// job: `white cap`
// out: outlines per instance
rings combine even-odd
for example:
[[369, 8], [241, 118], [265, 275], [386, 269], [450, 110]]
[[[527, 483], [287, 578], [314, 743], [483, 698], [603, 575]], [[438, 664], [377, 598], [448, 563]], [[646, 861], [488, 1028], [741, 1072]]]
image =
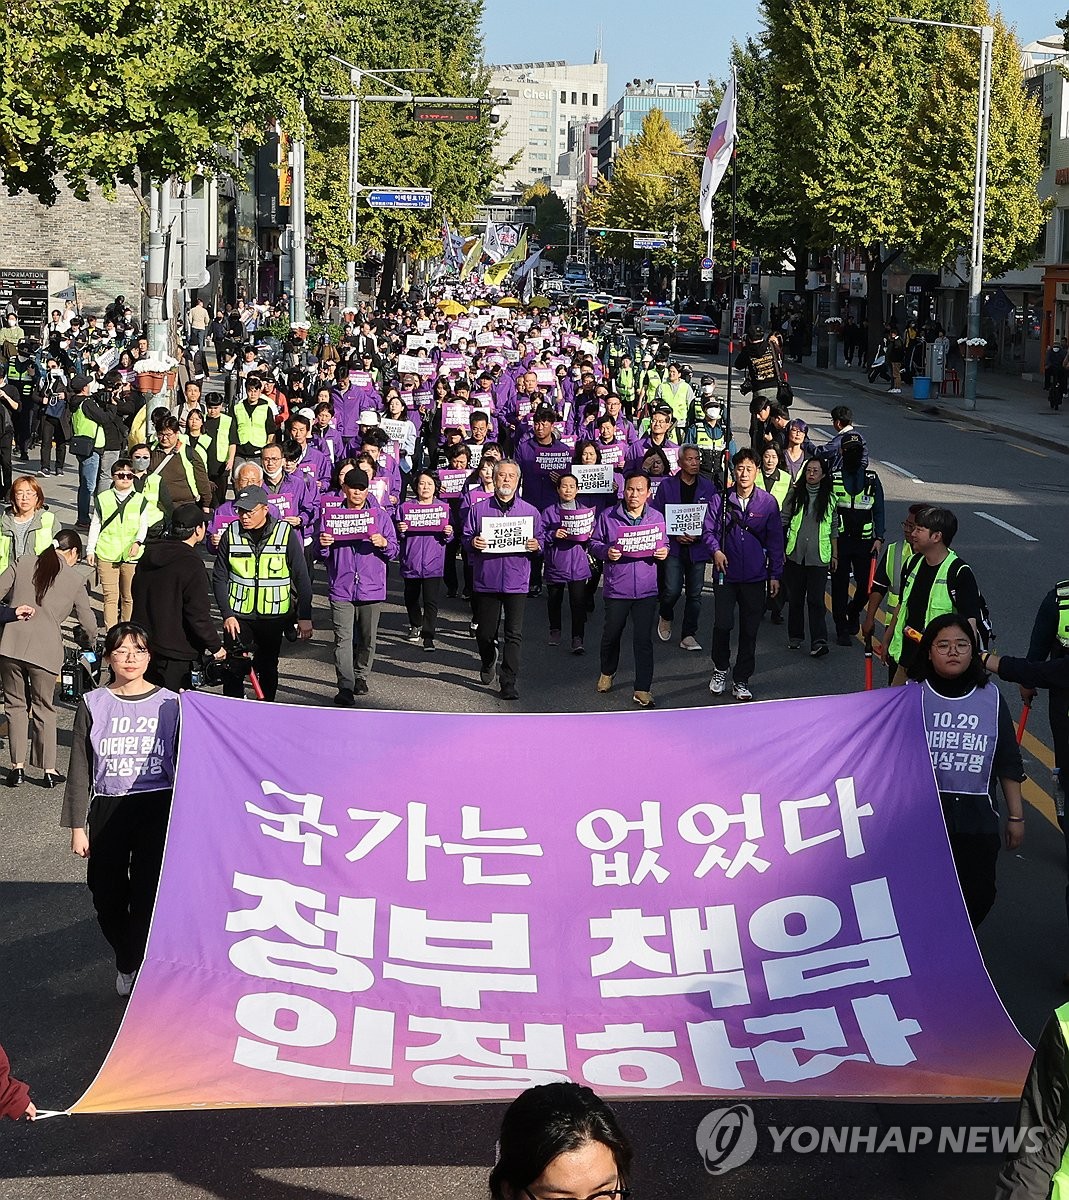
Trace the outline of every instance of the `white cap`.
[[364, 410], [359, 415], [359, 419], [358, 423], [363, 426], [376, 426], [380, 424], [379, 415], [375, 410]]

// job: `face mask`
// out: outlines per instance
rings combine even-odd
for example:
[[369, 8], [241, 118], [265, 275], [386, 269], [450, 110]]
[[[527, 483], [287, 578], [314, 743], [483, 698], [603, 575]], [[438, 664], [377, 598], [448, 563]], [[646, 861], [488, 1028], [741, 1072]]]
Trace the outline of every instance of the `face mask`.
[[282, 468], [277, 469], [279, 470], [271, 471], [265, 470], [265, 476], [273, 482], [277, 481], [282, 476], [283, 472]]
[[720, 419], [722, 411], [718, 406], [707, 406], [705, 410], [706, 419], [712, 422], [716, 422]]
[[135, 469], [141, 470], [147, 468], [150, 462], [150, 458], [147, 456], [139, 456], [141, 455], [132, 457], [132, 462]]

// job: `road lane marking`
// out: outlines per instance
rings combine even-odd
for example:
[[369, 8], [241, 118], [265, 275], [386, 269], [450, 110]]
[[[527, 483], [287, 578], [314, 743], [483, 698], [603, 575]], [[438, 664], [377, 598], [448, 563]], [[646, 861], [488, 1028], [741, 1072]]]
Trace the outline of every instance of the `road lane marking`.
[[1047, 459], [1048, 455], [1038, 450], [1015, 443], [1008, 443], [1008, 445], [1021, 451], [1040, 457]]
[[901, 476], [905, 477], [918, 484], [924, 484], [924, 481], [913, 473], [902, 467], [887, 460], [881, 460], [885, 466]]
[[1036, 543], [1038, 539], [1018, 528], [986, 512], [979, 510], [974, 510], [974, 514], [980, 517], [1026, 541]]

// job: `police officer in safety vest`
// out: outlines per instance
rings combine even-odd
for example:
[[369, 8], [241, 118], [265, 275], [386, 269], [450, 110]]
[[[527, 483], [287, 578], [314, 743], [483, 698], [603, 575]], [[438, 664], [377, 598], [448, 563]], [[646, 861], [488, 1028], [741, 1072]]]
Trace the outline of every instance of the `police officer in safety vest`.
[[626, 352], [620, 357], [618, 367], [613, 374], [615, 390], [620, 397], [626, 414], [630, 417], [634, 415], [636, 393], [637, 387], [635, 373], [630, 354]]
[[[311, 608], [312, 590], [300, 537], [288, 523], [279, 521], [268, 508], [268, 495], [261, 486], [249, 486], [239, 492], [234, 502], [237, 518], [221, 535], [212, 576], [214, 596], [224, 619], [224, 629], [231, 639], [252, 650], [252, 665], [266, 700], [274, 700], [278, 683], [278, 661], [284, 632], [296, 622], [300, 640], [312, 638]], [[228, 672], [224, 680], [224, 695], [243, 696], [243, 679], [238, 672]]]
[[729, 444], [723, 406], [715, 396], [715, 386], [711, 377], [702, 376], [699, 398], [696, 403], [693, 423], [687, 428], [684, 440], [698, 447], [701, 458], [701, 474], [718, 482], [719, 487], [724, 485], [723, 468], [726, 450], [728, 459], [733, 456], [737, 448], [733, 438]]
[[[878, 562], [860, 628], [863, 638], [868, 639], [874, 634], [876, 614], [883, 602], [885, 626], [889, 625], [891, 618], [901, 599], [901, 589], [907, 563], [913, 554], [911, 538], [915, 528], [915, 517], [929, 505], [923, 504], [910, 505], [902, 525], [903, 536], [900, 540], [887, 543]], [[893, 678], [898, 664], [888, 656], [887, 661], [889, 680]]]
[[[860, 625], [860, 614], [867, 602], [874, 558], [878, 558], [885, 535], [884, 494], [878, 474], [863, 467], [864, 443], [859, 434], [846, 434], [841, 443], [842, 466], [833, 475], [833, 495], [837, 510], [838, 540], [838, 564], [831, 583], [832, 610], [838, 645], [849, 646]], [[855, 583], [852, 599], [849, 592], [851, 575]]]

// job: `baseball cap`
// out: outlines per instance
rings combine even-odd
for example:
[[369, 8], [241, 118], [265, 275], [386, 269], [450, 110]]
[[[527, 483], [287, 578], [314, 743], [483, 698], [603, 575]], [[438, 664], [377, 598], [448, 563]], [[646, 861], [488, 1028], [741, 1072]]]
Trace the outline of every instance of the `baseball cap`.
[[344, 486], [358, 490], [365, 490], [369, 487], [370, 481], [367, 472], [361, 468], [354, 467], [347, 472], [345, 476], [341, 481]]
[[247, 512], [262, 504], [266, 506], [269, 497], [264, 489], [256, 484], [243, 489], [238, 493], [235, 499], [235, 509], [240, 512]]
[[72, 377], [69, 382], [69, 386], [72, 393], [77, 394], [89, 387], [92, 381], [87, 375], [79, 374]]

